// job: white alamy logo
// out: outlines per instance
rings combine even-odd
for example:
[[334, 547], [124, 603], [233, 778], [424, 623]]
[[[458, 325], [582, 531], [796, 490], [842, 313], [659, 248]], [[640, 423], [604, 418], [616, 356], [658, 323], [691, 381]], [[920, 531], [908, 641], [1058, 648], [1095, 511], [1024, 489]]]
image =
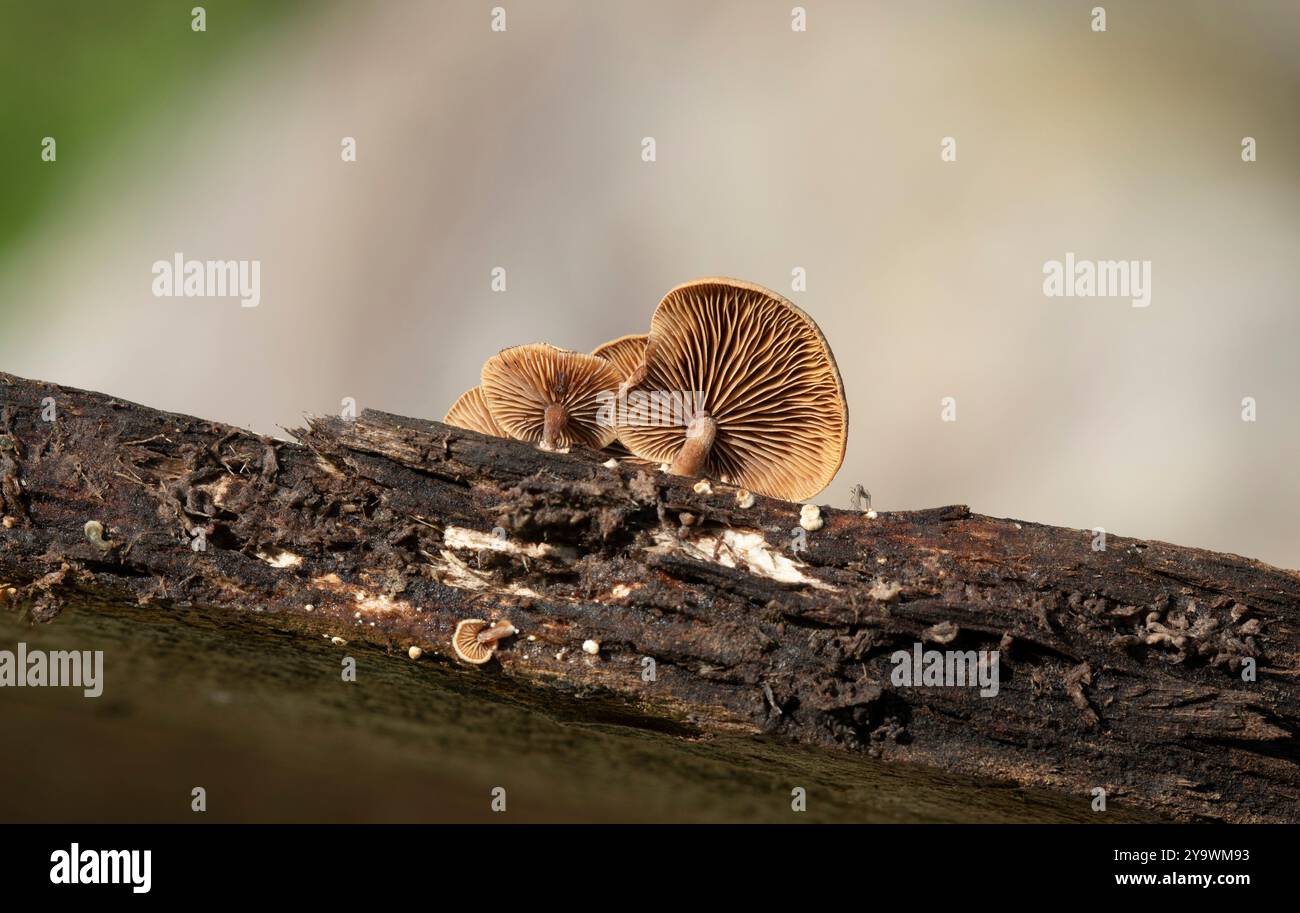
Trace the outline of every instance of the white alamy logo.
[[257, 307], [260, 303], [260, 260], [187, 260], [179, 250], [171, 260], [156, 260], [151, 268], [154, 276], [152, 290], [155, 297], [238, 297], [245, 308]]
[[1151, 302], [1151, 260], [1108, 260], [1104, 261], [1076, 260], [1073, 252], [1067, 252], [1064, 261], [1050, 260], [1043, 264], [1043, 292], [1048, 297], [1129, 297], [1133, 307], [1147, 307]]
[[979, 686], [981, 697], [995, 697], [999, 691], [999, 651], [923, 650], [921, 643], [915, 643], [911, 652], [900, 649], [890, 656], [894, 667], [891, 673], [891, 683], [897, 687], [970, 687]]
[[72, 843], [69, 850], [57, 850], [50, 855], [51, 862], [50, 881], [54, 884], [130, 884], [134, 893], [149, 893], [151, 886], [151, 850], [80, 850], [78, 843]]
[[635, 390], [628, 391], [621, 389], [617, 391], [604, 390], [597, 392], [597, 424], [603, 427], [625, 426], [640, 427], [672, 427], [689, 425], [692, 418], [704, 411], [705, 403], [703, 391]]
[[84, 696], [94, 698], [102, 694], [103, 651], [58, 651], [28, 650], [25, 642], [18, 642], [16, 651], [0, 650], [0, 687], [82, 687]]

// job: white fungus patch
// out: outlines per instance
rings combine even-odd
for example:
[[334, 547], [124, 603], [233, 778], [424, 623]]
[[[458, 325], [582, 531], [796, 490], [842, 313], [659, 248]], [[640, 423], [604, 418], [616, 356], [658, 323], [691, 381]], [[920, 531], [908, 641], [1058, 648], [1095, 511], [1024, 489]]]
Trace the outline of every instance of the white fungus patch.
[[617, 468], [619, 464], [618, 460], [614, 458], [611, 458], [602, 464], [606, 468], [613, 469]]
[[205, 487], [214, 504], [220, 507], [225, 505], [230, 489], [234, 483], [234, 477], [230, 475], [222, 475], [214, 484]]
[[736, 504], [741, 509], [749, 509], [753, 507], [755, 503], [755, 497], [752, 492], [744, 489], [739, 489], [736, 493]]
[[353, 598], [357, 602], [359, 610], [356, 614], [357, 619], [361, 617], [363, 613], [384, 613], [396, 611], [410, 611], [411, 607], [407, 602], [395, 600], [387, 594], [371, 594], [359, 588], [353, 592]]
[[700, 479], [693, 487], [694, 493], [701, 495], [711, 495], [713, 492], [710, 482], [706, 479]]
[[594, 656], [599, 654], [600, 650], [600, 644], [598, 641], [591, 639], [587, 639], [582, 645], [583, 652]]
[[413, 660], [419, 659], [423, 652], [419, 646], [412, 645], [408, 651], [408, 656]]
[[660, 553], [678, 552], [700, 561], [715, 563], [728, 568], [742, 567], [750, 572], [779, 582], [803, 585], [834, 592], [836, 588], [804, 573], [805, 565], [788, 557], [777, 549], [768, 544], [760, 533], [733, 529], [721, 530], [720, 537], [702, 536], [692, 539], [680, 539], [671, 532], [661, 530], [655, 534], [656, 545], [649, 551]]
[[632, 591], [628, 585], [620, 583], [614, 586], [611, 592], [612, 597], [616, 599], [620, 599], [628, 597]]
[[341, 478], [343, 474], [333, 463], [317, 455], [316, 462], [318, 467], [329, 475]]
[[804, 529], [810, 532], [820, 530], [824, 524], [819, 506], [815, 504], [804, 504], [800, 510], [800, 526]]
[[877, 579], [870, 590], [869, 595], [872, 599], [882, 602], [891, 602], [895, 600], [900, 593], [902, 588], [900, 584], [896, 582], [888, 582]]
[[519, 543], [510, 539], [462, 527], [450, 526], [444, 530], [444, 545], [452, 549], [488, 550], [519, 555], [532, 558], [541, 558], [553, 554], [554, 548], [546, 543]]
[[866, 512], [866, 517], [872, 520], [876, 519], [878, 516], [877, 512], [873, 509]]
[[[354, 619], [361, 619], [363, 614], [396, 612], [404, 614], [413, 613], [415, 609], [409, 602], [392, 598], [389, 594], [373, 592], [362, 586], [345, 583], [334, 572], [314, 578], [311, 582], [318, 588], [330, 591], [345, 599], [350, 598], [355, 604]], [[306, 610], [311, 611], [316, 607], [308, 605]]]
[[539, 593], [521, 585], [512, 585], [503, 588], [489, 577], [474, 570], [449, 550], [444, 549], [439, 552], [443, 563], [435, 561], [430, 562], [442, 573], [441, 581], [444, 585], [456, 588], [477, 590], [495, 587], [514, 595], [532, 598], [541, 598]]
[[302, 557], [291, 553], [287, 551], [282, 551], [274, 557], [261, 552], [257, 553], [257, 557], [273, 567], [280, 569], [292, 568], [300, 566], [303, 562]]

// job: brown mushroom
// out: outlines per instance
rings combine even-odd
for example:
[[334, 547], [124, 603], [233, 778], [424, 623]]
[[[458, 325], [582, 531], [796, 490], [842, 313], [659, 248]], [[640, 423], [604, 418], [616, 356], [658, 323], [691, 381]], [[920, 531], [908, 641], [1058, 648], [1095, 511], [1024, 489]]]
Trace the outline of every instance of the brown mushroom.
[[830, 482], [843, 460], [847, 437], [847, 407], [836, 363], [823, 334], [809, 316], [783, 297], [758, 285], [726, 278], [705, 278], [676, 287], [665, 296], [655, 311], [643, 360], [634, 379], [635, 390], [684, 399], [692, 413], [648, 421], [633, 408], [618, 429], [618, 437], [637, 457], [668, 464], [672, 473], [691, 476], [707, 475], [773, 497], [799, 501], [817, 494]]
[[600, 450], [613, 441], [617, 433], [613, 403], [621, 381], [615, 370], [605, 359], [543, 344], [531, 344], [506, 349], [486, 362], [482, 371], [482, 389], [493, 419], [512, 438], [538, 443], [544, 449], [566, 449], [574, 443]]
[[491, 658], [501, 640], [518, 633], [517, 629], [507, 620], [501, 620], [493, 623], [480, 619], [466, 619], [458, 622], [452, 638], [452, 646], [457, 657], [466, 662], [473, 664], [484, 664]]
[[593, 356], [603, 358], [613, 366], [622, 381], [631, 376], [641, 364], [648, 337], [643, 333], [624, 336], [601, 345], [592, 352]]
[[458, 427], [497, 437], [508, 437], [505, 431], [493, 419], [480, 386], [476, 386], [462, 394], [448, 411], [442, 422]]
[[[603, 358], [611, 364], [623, 383], [618, 390], [620, 394], [625, 394], [627, 382], [638, 369], [642, 362], [647, 339], [646, 334], [634, 334], [624, 336], [606, 343], [593, 350], [592, 355]], [[636, 460], [625, 446], [616, 440], [604, 448], [622, 459], [632, 458], [634, 463], [648, 465], [648, 461]]]

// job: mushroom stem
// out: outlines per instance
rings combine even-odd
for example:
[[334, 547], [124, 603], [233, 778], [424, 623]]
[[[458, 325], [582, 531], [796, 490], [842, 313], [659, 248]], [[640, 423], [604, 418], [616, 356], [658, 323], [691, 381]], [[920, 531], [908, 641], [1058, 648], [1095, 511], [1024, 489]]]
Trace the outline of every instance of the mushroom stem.
[[559, 438], [567, 423], [567, 409], [562, 405], [553, 403], [546, 406], [543, 419], [543, 430], [541, 444], [541, 448], [545, 450], [555, 450], [558, 446]]
[[708, 413], [697, 413], [686, 428], [686, 441], [668, 469], [672, 474], [691, 476], [699, 475], [707, 459], [716, 435], [717, 423]]
[[516, 628], [508, 621], [499, 621], [479, 632], [475, 638], [479, 643], [488, 644], [501, 640], [518, 633]]

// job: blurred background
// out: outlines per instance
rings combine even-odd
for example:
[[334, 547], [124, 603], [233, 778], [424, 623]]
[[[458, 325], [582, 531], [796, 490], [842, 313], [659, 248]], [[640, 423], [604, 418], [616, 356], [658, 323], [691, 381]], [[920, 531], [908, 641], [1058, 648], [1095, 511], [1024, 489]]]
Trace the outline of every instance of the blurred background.
[[[850, 405], [850, 441], [843, 471], [819, 501], [842, 507], [860, 481], [883, 510], [965, 503], [984, 513], [1232, 551], [1288, 567], [1300, 567], [1300, 135], [1300, 6], [1292, 0], [1125, 2], [807, 2], [807, 32], [791, 31], [791, 1], [557, 0], [326, 2], [211, 0], [204, 33], [191, 31], [193, 0], [2, 0], [0, 17], [0, 369], [282, 435], [308, 412], [337, 412], [345, 396], [366, 407], [438, 419], [500, 347], [539, 340], [581, 350], [646, 327], [655, 304], [671, 286], [701, 275], [739, 276], [783, 292], [817, 319], [838, 356]], [[1152, 305], [1138, 310], [1125, 298], [1045, 298], [1042, 264], [1065, 256], [1152, 261]], [[243, 309], [235, 298], [154, 298], [151, 265], [181, 252], [191, 259], [259, 259], [261, 305]], [[1258, 162], [1241, 161], [1244, 136], [1258, 141]], [[942, 138], [956, 138], [957, 161], [940, 161]], [[956, 398], [957, 422], [941, 421], [941, 399]], [[1092, 31], [1094, 5], [1106, 7], [1107, 32]], [[1257, 400], [1257, 422], [1241, 421], [1245, 396]], [[40, 159], [45, 136], [57, 139], [57, 161]], [[356, 138], [356, 162], [342, 160], [342, 138]], [[495, 5], [506, 9], [506, 31], [490, 29]], [[791, 290], [793, 269], [807, 270], [807, 291]], [[642, 138], [655, 138], [656, 161], [642, 161]], [[492, 291], [493, 268], [506, 269], [507, 290]]]

